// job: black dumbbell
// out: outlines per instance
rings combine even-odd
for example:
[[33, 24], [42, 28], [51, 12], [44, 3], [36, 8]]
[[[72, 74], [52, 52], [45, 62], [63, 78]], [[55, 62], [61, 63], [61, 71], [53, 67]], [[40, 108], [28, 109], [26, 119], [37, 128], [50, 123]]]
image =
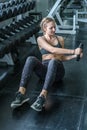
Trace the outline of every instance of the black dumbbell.
[[16, 5], [16, 1], [14, 0], [10, 0], [9, 2], [11, 6], [11, 7]]
[[8, 8], [3, 10], [1, 16], [2, 14], [2, 21], [7, 19], [11, 17], [12, 17], [12, 11]]
[[2, 10], [0, 13], [0, 21], [6, 20], [7, 16], [7, 14], [5, 10]]
[[6, 5], [4, 3], [0, 3], [0, 10], [2, 10], [6, 8]]
[[28, 27], [28, 26], [24, 24], [20, 21], [16, 21], [15, 23], [19, 28], [20, 30], [24, 30], [23, 29]]
[[28, 12], [29, 11], [31, 10], [31, 6], [30, 2], [26, 2], [26, 6]]
[[0, 10], [2, 10], [3, 4], [4, 3], [0, 3]]
[[[78, 47], [79, 49], [80, 47], [83, 51], [83, 44], [81, 42]], [[77, 56], [76, 60], [79, 61], [80, 59], [80, 54], [78, 55]]]
[[4, 34], [8, 35], [9, 36], [13, 36], [15, 34], [6, 29], [1, 28], [0, 31]]
[[33, 10], [36, 4], [36, 1], [30, 1], [30, 10]]
[[15, 23], [11, 23], [10, 26], [10, 27], [15, 28], [13, 29], [17, 32], [19, 32], [24, 29], [19, 25], [18, 24], [17, 22], [13, 22]]
[[0, 38], [4, 40], [8, 38], [9, 37], [1, 32], [0, 33]]
[[18, 10], [18, 14], [21, 14], [22, 12], [22, 4], [19, 4], [17, 10]]
[[30, 27], [31, 27], [31, 23], [26, 21], [23, 19], [21, 21], [21, 19], [17, 22], [25, 28]]
[[29, 17], [28, 15], [25, 19], [25, 20], [35, 24], [37, 25], [39, 22], [39, 20], [37, 20], [36, 21], [35, 16], [31, 15]]
[[15, 26], [10, 25], [9, 27], [8, 25], [4, 28], [6, 29], [12, 33], [14, 34], [18, 32], [20, 31], [18, 30], [17, 30], [13, 27]]
[[40, 26], [37, 27], [37, 24], [34, 23], [29, 21], [30, 22], [28, 22], [23, 19], [24, 20], [20, 20], [20, 22], [24, 24], [25, 26], [26, 24], [26, 27], [32, 30], [32, 33], [35, 33], [39, 31], [40, 30], [37, 30], [41, 28], [37, 28]]
[[10, 17], [15, 17], [18, 13], [18, 7], [16, 6], [14, 6], [10, 8], [11, 12], [12, 12], [12, 16]]
[[22, 19], [28, 24], [31, 25], [37, 25], [37, 21], [35, 20], [30, 16], [31, 17], [26, 17]]
[[35, 30], [32, 32], [38, 32], [40, 29], [38, 22], [39, 24], [39, 20], [32, 19], [34, 18], [30, 16], [30, 17], [25, 18], [22, 20], [26, 21], [27, 24], [31, 25], [32, 30]]

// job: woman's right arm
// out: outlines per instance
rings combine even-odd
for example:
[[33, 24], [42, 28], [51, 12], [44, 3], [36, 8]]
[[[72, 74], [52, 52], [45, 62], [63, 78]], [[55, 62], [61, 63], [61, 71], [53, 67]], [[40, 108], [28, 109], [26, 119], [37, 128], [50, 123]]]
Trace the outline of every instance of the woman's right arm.
[[57, 54], [55, 55], [59, 54], [57, 55], [62, 54], [71, 54], [69, 55], [73, 54], [77, 55], [80, 54], [81, 49], [79, 48], [78, 48], [74, 50], [75, 49], [70, 49], [60, 48], [54, 47], [49, 44], [45, 41], [43, 37], [38, 37], [37, 40], [39, 48], [43, 48], [48, 51], [52, 53], [53, 54]]

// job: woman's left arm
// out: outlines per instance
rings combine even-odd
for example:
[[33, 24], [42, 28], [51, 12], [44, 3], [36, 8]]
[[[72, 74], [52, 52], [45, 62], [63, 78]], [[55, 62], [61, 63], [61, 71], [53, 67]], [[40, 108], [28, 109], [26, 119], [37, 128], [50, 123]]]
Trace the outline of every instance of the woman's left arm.
[[[62, 61], [67, 61], [72, 59], [77, 58], [77, 55], [73, 55], [65, 56], [67, 55], [62, 55], [61, 58]], [[83, 53], [81, 53], [80, 56], [81, 59], [83, 57]]]
[[[61, 60], [63, 61], [67, 61], [72, 59], [77, 58], [77, 55], [73, 54], [74, 55], [67, 55], [69, 56], [65, 55], [61, 55]], [[62, 47], [63, 49], [64, 47], [64, 38], [60, 36], [58, 36], [59, 41]], [[83, 53], [81, 53], [80, 56], [81, 59], [83, 57]]]

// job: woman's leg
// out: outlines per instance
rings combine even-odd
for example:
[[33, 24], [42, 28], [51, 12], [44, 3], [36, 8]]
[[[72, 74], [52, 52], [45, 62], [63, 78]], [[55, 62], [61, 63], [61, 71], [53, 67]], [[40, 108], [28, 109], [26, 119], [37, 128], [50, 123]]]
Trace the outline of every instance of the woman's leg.
[[45, 90], [49, 91], [50, 88], [54, 82], [54, 81], [58, 81], [62, 79], [65, 73], [64, 67], [62, 63], [62, 62], [59, 61], [55, 59], [51, 59], [53, 60], [50, 60], [48, 66], [46, 75], [45, 80], [43, 87], [43, 90]]
[[20, 86], [16, 96], [15, 102], [14, 100], [11, 104], [12, 109], [13, 108], [15, 108], [22, 105], [23, 103], [29, 100], [29, 99], [30, 98], [26, 97], [25, 92], [26, 92], [27, 84], [28, 83], [33, 72], [34, 70], [36, 72], [38, 76], [43, 77], [44, 76], [45, 78], [46, 70], [46, 66], [41, 63], [38, 59], [32, 56], [30, 57], [28, 57], [25, 63], [22, 74], [20, 82]]
[[34, 71], [37, 75], [38, 76], [41, 78], [44, 78], [46, 73], [46, 69], [47, 70], [45, 65], [42, 64], [36, 57], [32, 56], [31, 56], [29, 57], [28, 57], [25, 63], [22, 73], [19, 87], [19, 91], [23, 93], [21, 94], [25, 94], [27, 87], [27, 83], [28, 85], [31, 76]]
[[37, 111], [41, 111], [46, 98], [48, 92], [50, 88], [56, 79], [56, 81], [57, 81], [63, 78], [65, 72], [64, 69], [62, 62], [61, 62], [57, 60], [53, 59], [49, 61], [46, 75], [44, 85], [43, 83], [43, 88], [41, 92], [39, 97], [37, 99], [32, 105], [31, 107], [35, 110]]

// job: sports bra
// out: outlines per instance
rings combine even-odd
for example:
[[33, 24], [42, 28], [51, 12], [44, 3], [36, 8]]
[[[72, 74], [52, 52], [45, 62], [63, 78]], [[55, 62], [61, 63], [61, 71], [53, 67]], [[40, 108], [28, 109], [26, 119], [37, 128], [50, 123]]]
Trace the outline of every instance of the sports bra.
[[[40, 51], [42, 55], [46, 54], [50, 54], [51, 53], [43, 48], [41, 49], [40, 50]], [[58, 44], [53, 47], [63, 48], [62, 47], [59, 41], [58, 37], [57, 36]]]

